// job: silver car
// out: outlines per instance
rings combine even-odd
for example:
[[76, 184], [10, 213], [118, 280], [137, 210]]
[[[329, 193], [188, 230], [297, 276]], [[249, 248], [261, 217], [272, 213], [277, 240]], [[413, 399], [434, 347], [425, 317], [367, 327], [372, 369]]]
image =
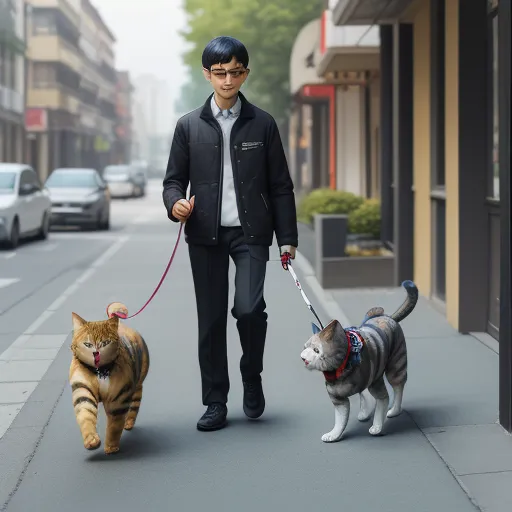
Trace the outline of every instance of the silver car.
[[48, 235], [51, 210], [51, 204], [48, 190], [43, 187], [36, 172], [28, 165], [13, 163], [0, 163], [0, 245], [6, 245], [12, 249], [17, 247], [21, 238], [33, 235], [37, 235], [39, 239], [45, 239]]
[[107, 185], [95, 169], [83, 168], [60, 168], [53, 171], [47, 179], [46, 186], [49, 190], [52, 204], [51, 226], [71, 225], [106, 230], [110, 229], [110, 193]]
[[108, 165], [103, 172], [103, 177], [108, 183], [112, 197], [124, 198], [133, 197], [142, 197], [145, 193], [145, 180], [144, 173], [139, 169], [131, 165]]

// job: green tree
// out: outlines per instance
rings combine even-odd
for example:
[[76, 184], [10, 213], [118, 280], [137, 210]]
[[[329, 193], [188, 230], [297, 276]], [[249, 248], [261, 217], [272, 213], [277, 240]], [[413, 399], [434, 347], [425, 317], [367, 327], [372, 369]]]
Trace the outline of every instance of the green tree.
[[[279, 125], [283, 127], [287, 122], [290, 104], [289, 81], [289, 72], [291, 51], [296, 37], [303, 26], [321, 15], [324, 2], [319, 0], [241, 0], [184, 0], [184, 6], [188, 19], [188, 29], [180, 33], [191, 46], [184, 56], [184, 63], [189, 68], [191, 82], [197, 80], [197, 70], [201, 71], [201, 55], [205, 45], [216, 36], [227, 35], [240, 39], [246, 46], [249, 52], [251, 73], [244, 87], [251, 99], [274, 116]], [[184, 89], [197, 86], [189, 82]]]

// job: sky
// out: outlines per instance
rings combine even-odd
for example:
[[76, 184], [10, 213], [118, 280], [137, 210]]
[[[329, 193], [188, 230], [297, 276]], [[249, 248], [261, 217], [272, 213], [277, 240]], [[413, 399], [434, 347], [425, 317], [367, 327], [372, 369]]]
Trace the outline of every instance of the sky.
[[172, 103], [178, 97], [180, 87], [186, 79], [185, 69], [181, 60], [181, 54], [186, 50], [186, 44], [177, 32], [186, 26], [185, 15], [181, 8], [182, 0], [92, 0], [93, 5], [97, 8], [106, 23], [115, 35], [117, 42], [115, 46], [117, 69], [128, 70], [133, 77], [146, 73], [151, 73], [167, 82]]

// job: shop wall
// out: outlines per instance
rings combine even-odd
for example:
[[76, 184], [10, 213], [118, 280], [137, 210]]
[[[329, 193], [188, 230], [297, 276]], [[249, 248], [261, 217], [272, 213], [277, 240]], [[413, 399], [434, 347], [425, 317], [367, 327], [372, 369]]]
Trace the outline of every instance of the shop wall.
[[432, 269], [431, 204], [430, 194], [431, 186], [430, 151], [430, 4], [430, 0], [424, 0], [418, 10], [414, 19], [414, 137], [413, 141], [414, 151], [414, 193], [415, 197], [414, 212], [414, 279], [422, 295], [430, 298], [431, 290]]
[[362, 95], [360, 86], [336, 86], [336, 93], [336, 189], [348, 191], [358, 195], [364, 195], [364, 175], [363, 144], [364, 140], [362, 104]]

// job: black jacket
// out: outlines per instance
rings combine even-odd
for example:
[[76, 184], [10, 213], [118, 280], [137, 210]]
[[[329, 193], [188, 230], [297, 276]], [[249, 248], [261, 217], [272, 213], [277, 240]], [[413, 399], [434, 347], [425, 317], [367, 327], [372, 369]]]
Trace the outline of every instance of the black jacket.
[[[279, 246], [286, 245], [298, 246], [296, 210], [293, 187], [279, 133], [274, 119], [267, 113], [251, 104], [239, 93], [242, 105], [240, 114], [232, 128], [230, 145], [234, 182], [240, 221], [248, 244], [272, 245], [274, 232]], [[211, 94], [204, 105], [179, 119], [176, 126], [163, 185], [163, 200], [170, 220], [179, 222], [171, 213], [174, 203], [184, 197], [190, 182], [190, 197], [195, 196], [195, 207], [185, 226], [185, 236], [188, 243], [208, 245], [216, 245], [218, 238], [222, 196], [223, 143], [221, 128], [211, 112]]]

